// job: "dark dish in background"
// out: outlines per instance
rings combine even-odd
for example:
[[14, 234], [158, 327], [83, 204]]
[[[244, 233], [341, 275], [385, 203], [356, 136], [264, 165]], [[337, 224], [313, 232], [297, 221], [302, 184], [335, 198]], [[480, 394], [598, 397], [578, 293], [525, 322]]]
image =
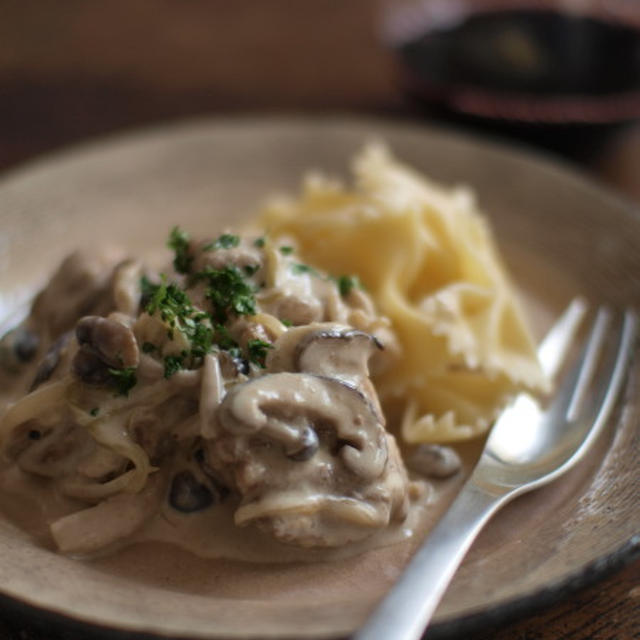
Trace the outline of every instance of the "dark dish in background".
[[[278, 0], [159, 2], [153, 4], [140, 0], [106, 3], [95, 0], [69, 0], [65, 3], [6, 0], [0, 10], [0, 167], [7, 169], [46, 152], [100, 135], [169, 120], [210, 115], [303, 111], [319, 114], [334, 110], [454, 123], [472, 131], [488, 131], [492, 136], [521, 138], [522, 128], [480, 118], [467, 118], [424, 102], [408, 102], [401, 92], [394, 53], [379, 43], [380, 14], [371, 0], [322, 0], [300, 3]], [[640, 566], [637, 562], [611, 578], [575, 594], [537, 615], [475, 637], [504, 639], [525, 636], [538, 639], [621, 638], [637, 634]], [[534, 123], [526, 126], [527, 139], [547, 148], [552, 147], [588, 168], [606, 168], [598, 174], [630, 192], [639, 189], [640, 138], [632, 122], [597, 124], [586, 132], [574, 124], [550, 131]], [[0, 627], [2, 636], [30, 638], [17, 620], [2, 616]], [[625, 2], [631, 14], [640, 10], [637, 3]], [[553, 603], [558, 595], [548, 594], [545, 604]]]
[[523, 140], [583, 161], [596, 154], [613, 130], [640, 118], [640, 6], [626, 1], [570, 3], [545, 0], [502, 1], [498, 0], [471, 0], [453, 3], [440, 0], [388, 2], [384, 13], [383, 32], [385, 41], [396, 53], [399, 75], [404, 90], [418, 104], [433, 110], [445, 119], [462, 122]]

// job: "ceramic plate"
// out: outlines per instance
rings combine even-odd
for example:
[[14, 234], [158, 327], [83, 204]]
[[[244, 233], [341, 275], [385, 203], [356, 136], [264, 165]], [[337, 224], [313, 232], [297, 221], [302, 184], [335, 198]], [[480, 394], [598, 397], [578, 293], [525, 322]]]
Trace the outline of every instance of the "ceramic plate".
[[[617, 307], [640, 304], [640, 217], [631, 207], [567, 168], [503, 147], [427, 127], [364, 120], [283, 118], [197, 122], [101, 142], [38, 162], [7, 175], [0, 183], [0, 309], [5, 317], [32, 293], [66, 252], [79, 245], [114, 243], [149, 254], [163, 244], [168, 230], [175, 222], [196, 233], [211, 233], [250, 214], [262, 199], [274, 191], [295, 188], [306, 168], [320, 168], [344, 176], [349, 158], [367, 139], [384, 139], [399, 157], [442, 182], [471, 184], [494, 227], [503, 255], [530, 311], [539, 336], [576, 293]], [[43, 549], [8, 521], [0, 518], [1, 606], [30, 621], [39, 620], [49, 628], [106, 629], [186, 638], [257, 637], [340, 637], [357, 628], [409, 559], [412, 545], [402, 544], [331, 564], [246, 566], [236, 563], [198, 560], [184, 552], [158, 544], [153, 566], [140, 560], [144, 555], [134, 546], [117, 557], [82, 563]], [[638, 545], [640, 478], [640, 367], [636, 359], [622, 399], [608, 429], [587, 460], [558, 482], [512, 503], [487, 526], [465, 560], [437, 612], [434, 630], [440, 636], [460, 634], [507, 611], [517, 612], [599, 572], [609, 559], [631, 554]]]

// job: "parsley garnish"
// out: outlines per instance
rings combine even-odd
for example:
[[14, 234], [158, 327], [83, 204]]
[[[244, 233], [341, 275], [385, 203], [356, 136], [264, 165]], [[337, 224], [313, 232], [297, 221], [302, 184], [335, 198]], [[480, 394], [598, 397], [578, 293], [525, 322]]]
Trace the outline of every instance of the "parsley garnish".
[[222, 234], [214, 241], [206, 244], [203, 248], [204, 251], [210, 251], [220, 249], [229, 249], [238, 246], [240, 242], [239, 236], [230, 234]]
[[193, 261], [193, 256], [189, 255], [189, 246], [190, 238], [189, 234], [180, 229], [177, 225], [171, 231], [167, 244], [169, 248], [173, 249], [175, 253], [173, 264], [176, 271], [183, 274], [189, 273], [191, 265]]
[[212, 350], [213, 340], [213, 331], [211, 327], [205, 324], [200, 323], [196, 323], [191, 333], [191, 331], [187, 334], [191, 341], [191, 355], [195, 357], [201, 358], [203, 357]]
[[255, 240], [254, 241], [254, 246], [258, 248], [263, 248], [265, 245], [265, 239], [264, 237], [260, 237]]
[[123, 369], [119, 369], [109, 368], [108, 370], [111, 377], [111, 384], [115, 389], [118, 395], [128, 396], [129, 392], [137, 383], [136, 371], [135, 367], [128, 367]]
[[140, 288], [141, 292], [140, 305], [143, 309], [146, 308], [158, 285], [153, 284], [144, 274], [140, 279]]
[[[192, 264], [194, 257], [189, 254], [190, 236], [176, 225], [171, 232], [168, 244], [175, 251], [174, 266], [178, 273], [188, 274], [188, 287], [201, 281], [205, 286], [204, 296], [211, 303], [211, 313], [199, 310], [194, 306], [186, 292], [179, 284], [168, 282], [164, 275], [158, 284], [151, 283], [146, 277], [141, 278], [142, 306], [149, 315], [157, 314], [167, 327], [167, 335], [172, 340], [177, 330], [189, 341], [189, 347], [180, 353], [162, 357], [161, 347], [150, 342], [144, 342], [141, 348], [144, 353], [154, 353], [161, 357], [164, 365], [164, 376], [168, 379], [181, 369], [199, 366], [206, 355], [217, 348], [228, 353], [234, 359], [243, 358], [243, 351], [231, 335], [225, 324], [231, 315], [241, 316], [256, 314], [255, 286], [246, 279], [259, 272], [260, 264], [251, 264], [240, 267], [230, 264], [218, 269], [208, 266], [194, 274]], [[262, 340], [249, 340], [246, 350], [250, 361], [264, 368], [267, 354], [272, 345]], [[132, 370], [111, 370], [119, 392], [126, 394], [135, 383], [135, 374]], [[203, 246], [203, 250], [229, 249], [240, 245], [240, 237], [232, 234], [222, 234], [215, 240]], [[291, 265], [301, 273], [316, 273], [311, 267], [301, 265]], [[254, 241], [255, 247], [263, 247], [266, 240], [262, 237]], [[293, 247], [279, 247], [283, 255], [291, 254]]]
[[90, 415], [94, 417], [96, 417], [98, 414], [100, 409], [98, 408], [100, 407], [93, 407], [89, 412]]
[[294, 274], [298, 275], [308, 273], [312, 275], [318, 275], [317, 271], [312, 267], [308, 265], [301, 263], [293, 263], [291, 266], [291, 270]]
[[169, 355], [164, 358], [164, 376], [167, 380], [173, 375], [179, 371], [184, 368], [184, 355], [177, 356]]
[[290, 320], [286, 319], [280, 319], [280, 322], [287, 327], [289, 327], [293, 326], [293, 324]]
[[258, 365], [262, 368], [265, 368], [265, 362], [268, 350], [273, 348], [273, 344], [257, 339], [248, 340], [247, 347], [250, 361]]
[[358, 277], [358, 276], [341, 275], [335, 279], [337, 286], [341, 296], [346, 297], [350, 293], [352, 289], [357, 288], [362, 288], [362, 286]]
[[[176, 284], [163, 282], [153, 286], [155, 288], [145, 310], [151, 315], [157, 312], [169, 328], [168, 337], [173, 340], [175, 330], [179, 330], [190, 342], [191, 346], [190, 354], [185, 354], [197, 358], [201, 358], [212, 350], [213, 342], [213, 329], [210, 324], [208, 314], [197, 310], [193, 305], [187, 294]], [[143, 352], [150, 353], [158, 348], [151, 343], [144, 342], [142, 348]]]
[[177, 328], [188, 334], [188, 330], [193, 328], [195, 324], [195, 319], [188, 317], [194, 312], [194, 308], [188, 296], [177, 284], [162, 282], [161, 284], [153, 285], [155, 288], [145, 309], [150, 316], [159, 311], [162, 320], [168, 324], [169, 328], [169, 337], [173, 339], [173, 329]]
[[280, 249], [279, 250], [282, 255], [288, 255], [292, 254], [294, 250], [293, 247], [289, 246], [282, 246], [278, 248]]
[[[244, 280], [240, 271], [234, 267], [228, 267], [217, 271], [209, 267], [204, 271], [193, 275], [195, 280], [205, 280], [207, 286], [206, 297], [211, 300], [214, 308], [214, 317], [219, 321], [212, 325], [210, 315], [194, 307], [186, 292], [174, 283], [147, 284], [150, 297], [145, 310], [151, 315], [157, 312], [169, 328], [168, 332], [169, 338], [173, 339], [175, 330], [179, 330], [190, 342], [190, 349], [178, 356], [174, 355], [164, 357], [165, 377], [169, 378], [177, 371], [188, 366], [193, 366], [189, 358], [201, 359], [217, 345], [221, 349], [229, 352], [232, 357], [241, 357], [241, 350], [223, 323], [226, 319], [226, 314], [231, 311], [240, 315], [255, 314], [255, 300], [252, 289]], [[159, 348], [152, 343], [145, 342], [142, 346], [143, 353], [151, 353]]]
[[209, 266], [203, 271], [194, 275], [197, 280], [205, 280], [207, 284], [206, 298], [211, 301], [213, 308], [212, 318], [219, 323], [224, 323], [227, 319], [227, 313], [232, 312], [238, 315], [254, 315], [256, 311], [253, 289], [244, 279], [240, 270], [234, 266], [228, 265], [221, 269], [214, 269]]

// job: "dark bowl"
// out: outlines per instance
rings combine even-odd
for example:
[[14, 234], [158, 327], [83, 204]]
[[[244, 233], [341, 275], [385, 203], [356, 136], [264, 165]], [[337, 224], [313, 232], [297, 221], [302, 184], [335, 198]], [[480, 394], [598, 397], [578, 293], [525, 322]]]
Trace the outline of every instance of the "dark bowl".
[[389, 4], [383, 15], [382, 27], [384, 42], [395, 51], [401, 86], [408, 95], [425, 105], [476, 119], [531, 125], [559, 127], [591, 125], [600, 126], [632, 121], [640, 118], [640, 3], [619, 1], [589, 3], [589, 7], [571, 10], [571, 4], [550, 0], [479, 0], [453, 3], [447, 0], [432, 0], [428, 2], [404, 2]]

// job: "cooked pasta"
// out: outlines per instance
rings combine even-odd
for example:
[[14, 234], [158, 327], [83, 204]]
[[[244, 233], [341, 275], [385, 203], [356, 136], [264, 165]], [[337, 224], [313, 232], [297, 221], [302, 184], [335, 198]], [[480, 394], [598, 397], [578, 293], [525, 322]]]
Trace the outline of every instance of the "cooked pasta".
[[375, 145], [367, 147], [354, 161], [355, 186], [351, 189], [316, 173], [308, 177], [299, 198], [280, 197], [272, 200], [262, 211], [257, 222], [274, 238], [293, 237], [304, 259], [334, 273], [356, 273], [381, 312], [390, 319], [403, 352], [390, 369], [373, 378], [383, 403], [399, 400], [405, 405], [401, 433], [408, 442], [447, 442], [471, 438], [485, 432], [504, 402], [519, 389], [544, 390], [546, 385], [521, 308], [499, 256], [487, 222], [476, 207], [472, 193], [466, 188], [449, 189], [437, 185], [396, 161], [384, 147]]

